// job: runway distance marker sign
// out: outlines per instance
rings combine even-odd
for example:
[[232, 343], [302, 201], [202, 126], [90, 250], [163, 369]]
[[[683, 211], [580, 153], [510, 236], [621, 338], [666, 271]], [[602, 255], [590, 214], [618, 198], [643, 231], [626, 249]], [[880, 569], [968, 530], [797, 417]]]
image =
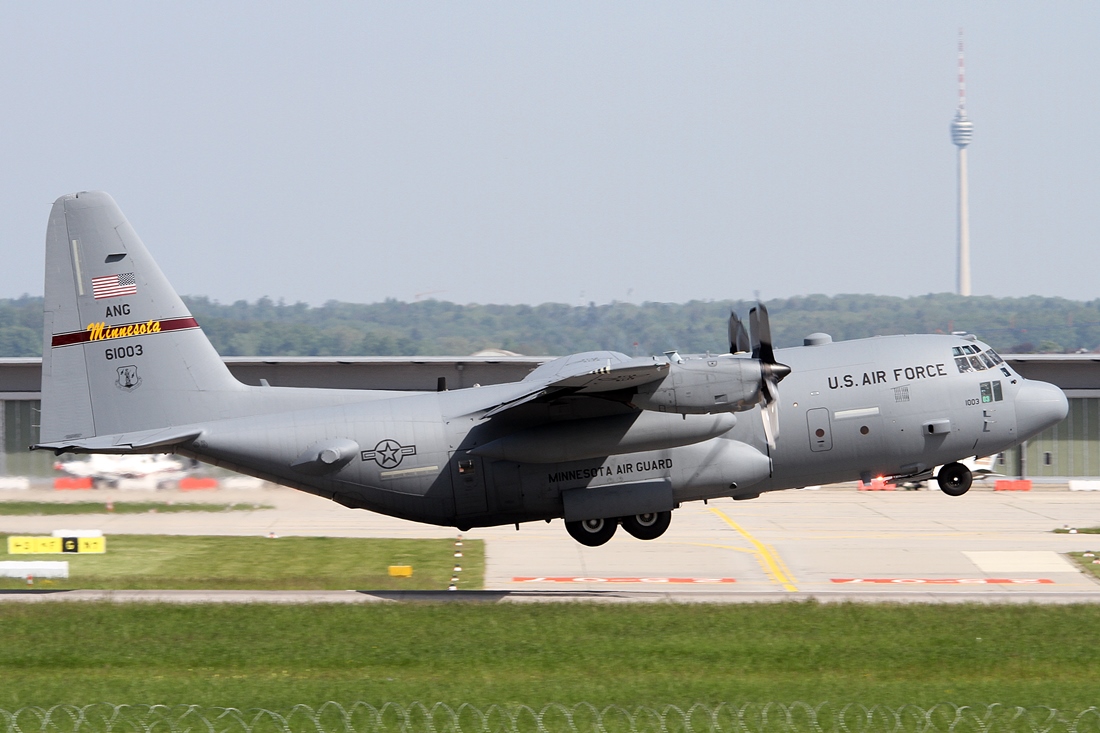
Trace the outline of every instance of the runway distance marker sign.
[[8, 553], [12, 555], [22, 554], [102, 553], [106, 553], [106, 537], [59, 537], [37, 536], [8, 536]]

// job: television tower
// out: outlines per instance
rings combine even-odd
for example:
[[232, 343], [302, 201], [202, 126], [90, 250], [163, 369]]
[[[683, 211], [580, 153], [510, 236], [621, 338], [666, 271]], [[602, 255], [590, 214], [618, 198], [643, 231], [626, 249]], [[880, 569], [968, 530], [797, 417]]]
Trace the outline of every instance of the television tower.
[[973, 125], [966, 115], [966, 96], [963, 33], [960, 28], [958, 44], [958, 73], [959, 97], [956, 115], [951, 124], [952, 143], [958, 148], [958, 257], [957, 294], [964, 296], [971, 296], [968, 195], [967, 148], [972, 139]]

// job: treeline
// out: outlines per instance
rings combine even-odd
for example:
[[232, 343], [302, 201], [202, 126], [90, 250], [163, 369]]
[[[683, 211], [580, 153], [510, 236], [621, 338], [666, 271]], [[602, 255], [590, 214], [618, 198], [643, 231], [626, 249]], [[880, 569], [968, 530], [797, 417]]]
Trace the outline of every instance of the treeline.
[[[503, 349], [529, 355], [559, 355], [583, 350], [610, 349], [643, 356], [672, 349], [688, 352], [722, 352], [727, 348], [726, 323], [731, 308], [746, 318], [751, 301], [694, 301], [683, 304], [652, 303], [575, 306], [551, 303], [539, 305], [463, 305], [433, 300], [409, 303], [392, 300], [371, 304], [329, 303], [315, 308], [303, 303], [287, 304], [266, 299], [222, 305], [202, 296], [184, 299], [221, 355], [266, 356], [465, 355], [485, 349]], [[947, 293], [906, 298], [868, 295], [810, 296], [767, 301], [777, 347], [797, 345], [811, 332], [825, 332], [840, 340], [892, 334], [969, 331], [1006, 353], [1094, 351], [1100, 346], [1100, 300], [1082, 302], [1035, 296], [1023, 298], [961, 297]], [[0, 299], [0, 356], [38, 356], [41, 352], [42, 298]]]
[[16, 299], [0, 299], [0, 357], [40, 356], [42, 343], [43, 301], [41, 297], [26, 296]]

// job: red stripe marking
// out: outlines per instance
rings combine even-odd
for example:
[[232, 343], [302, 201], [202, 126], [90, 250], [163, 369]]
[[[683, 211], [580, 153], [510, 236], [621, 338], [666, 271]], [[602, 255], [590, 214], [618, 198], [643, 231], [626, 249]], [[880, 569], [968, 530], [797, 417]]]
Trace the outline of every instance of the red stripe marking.
[[[80, 331], [69, 332], [53, 335], [51, 344], [53, 348], [88, 342], [91, 340], [91, 329], [85, 329]], [[159, 324], [160, 332], [198, 328], [199, 326], [193, 317], [153, 321]], [[138, 322], [117, 325], [107, 326], [108, 329], [121, 328], [132, 325], [139, 326], [146, 322]], [[132, 338], [136, 335], [121, 337], [110, 339], [103, 339], [104, 341], [115, 340], [122, 338]], [[141, 336], [154, 334], [137, 334]]]

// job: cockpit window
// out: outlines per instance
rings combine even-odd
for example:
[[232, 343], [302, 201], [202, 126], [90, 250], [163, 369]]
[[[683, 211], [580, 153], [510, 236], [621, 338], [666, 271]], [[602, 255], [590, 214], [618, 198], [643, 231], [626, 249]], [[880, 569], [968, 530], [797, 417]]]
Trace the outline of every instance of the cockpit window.
[[1007, 376], [1011, 375], [1003, 364], [1003, 359], [992, 349], [983, 350], [977, 346], [968, 344], [959, 346], [952, 347], [952, 353], [957, 367], [960, 373], [968, 373], [997, 368], [997, 365], [1002, 365], [999, 370]]

